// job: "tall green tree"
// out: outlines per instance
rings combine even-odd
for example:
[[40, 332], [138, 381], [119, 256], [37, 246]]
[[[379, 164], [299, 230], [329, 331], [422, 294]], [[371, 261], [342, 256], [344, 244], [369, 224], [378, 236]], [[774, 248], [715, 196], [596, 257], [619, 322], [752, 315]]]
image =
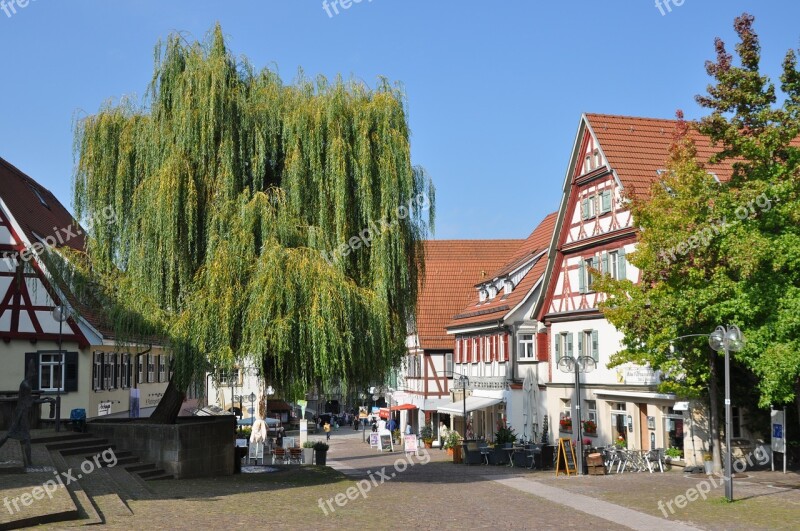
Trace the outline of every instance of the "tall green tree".
[[[640, 284], [603, 279], [597, 287], [613, 295], [602, 309], [607, 318], [624, 333], [624, 349], [611, 360], [613, 365], [627, 362], [648, 363], [668, 374], [663, 387], [687, 397], [710, 396], [715, 459], [719, 464], [718, 391], [718, 357], [704, 337], [673, 341], [678, 336], [709, 333], [721, 324], [737, 324], [748, 339], [744, 351], [733, 354], [735, 368], [756, 374], [761, 407], [800, 400], [800, 153], [796, 139], [800, 130], [800, 77], [794, 50], [787, 52], [781, 77], [782, 101], [778, 102], [775, 86], [760, 71], [760, 46], [751, 15], [743, 14], [733, 23], [740, 40], [735, 49], [740, 62], [737, 66], [722, 40], [716, 39], [716, 59], [705, 64], [712, 81], [707, 94], [696, 99], [711, 113], [698, 123], [688, 124], [680, 116], [664, 182], [656, 184], [648, 197], [632, 198], [632, 212], [640, 231], [636, 252], [628, 258], [641, 272]], [[697, 134], [710, 138], [717, 152], [710, 160], [699, 159], [695, 145]], [[733, 170], [729, 181], [718, 183], [708, 169], [723, 166]]]
[[[219, 25], [204, 43], [187, 42], [177, 34], [157, 46], [154, 75], [144, 104], [124, 100], [78, 121], [75, 138], [76, 168], [74, 201], [78, 217], [113, 206], [114, 220], [95, 222], [87, 250], [95, 275], [125, 280], [114, 295], [139, 314], [157, 316], [175, 354], [175, 374], [154, 418], [168, 421], [176, 416], [185, 387], [209, 367], [225, 367], [249, 358], [256, 362], [267, 382], [295, 394], [313, 385], [360, 385], [387, 373], [404, 354], [407, 325], [414, 319], [418, 281], [425, 263], [421, 243], [433, 226], [434, 190], [421, 169], [411, 164], [408, 124], [403, 92], [382, 79], [374, 91], [357, 82], [300, 79], [287, 86], [273, 70], [256, 71], [245, 59], [236, 59], [227, 48]], [[131, 335], [130, 323], [114, 322]]]

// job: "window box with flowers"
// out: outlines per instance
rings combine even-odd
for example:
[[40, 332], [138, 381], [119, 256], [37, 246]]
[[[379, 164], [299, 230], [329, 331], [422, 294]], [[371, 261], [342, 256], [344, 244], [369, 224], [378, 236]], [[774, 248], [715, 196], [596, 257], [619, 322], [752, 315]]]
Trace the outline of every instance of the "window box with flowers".
[[572, 432], [572, 419], [569, 417], [564, 417], [560, 419], [559, 424], [559, 428], [561, 432]]
[[582, 421], [583, 432], [585, 435], [592, 436], [597, 436], [597, 425], [595, 421], [590, 420]]

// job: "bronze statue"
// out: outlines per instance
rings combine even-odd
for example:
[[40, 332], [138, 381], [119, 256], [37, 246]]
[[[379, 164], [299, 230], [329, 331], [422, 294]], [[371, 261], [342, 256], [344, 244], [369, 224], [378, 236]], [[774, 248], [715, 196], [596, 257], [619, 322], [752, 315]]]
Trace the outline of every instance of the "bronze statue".
[[56, 399], [50, 398], [46, 398], [34, 399], [32, 395], [32, 386], [31, 381], [35, 375], [33, 361], [29, 364], [26, 378], [20, 384], [18, 396], [18, 402], [13, 414], [12, 420], [7, 433], [0, 441], [0, 449], [6, 443], [8, 439], [15, 439], [20, 441], [23, 445], [24, 466], [29, 468], [32, 464], [31, 449], [31, 440], [29, 420], [31, 410], [35, 404], [50, 403], [52, 407], [57, 405]]
[[24, 463], [26, 467], [31, 466], [31, 441], [29, 421], [30, 412], [34, 404], [31, 385], [26, 377], [21, 383], [19, 389], [18, 400], [8, 432], [0, 441], [0, 447], [4, 446], [8, 439], [15, 439], [20, 441], [24, 446]]

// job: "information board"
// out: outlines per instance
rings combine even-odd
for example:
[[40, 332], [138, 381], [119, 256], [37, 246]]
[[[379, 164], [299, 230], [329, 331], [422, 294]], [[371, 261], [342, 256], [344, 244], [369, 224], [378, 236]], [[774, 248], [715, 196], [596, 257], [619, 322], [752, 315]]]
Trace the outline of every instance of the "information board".
[[572, 443], [571, 438], [559, 438], [558, 443], [558, 449], [556, 465], [556, 477], [560, 474], [562, 470], [569, 476], [573, 474], [577, 474], [576, 460]]
[[417, 453], [418, 449], [417, 435], [411, 434], [413, 435], [404, 435], [404, 449], [405, 453]]
[[391, 452], [393, 450], [391, 433], [387, 433], [380, 434], [380, 450], [382, 451], [387, 450]]

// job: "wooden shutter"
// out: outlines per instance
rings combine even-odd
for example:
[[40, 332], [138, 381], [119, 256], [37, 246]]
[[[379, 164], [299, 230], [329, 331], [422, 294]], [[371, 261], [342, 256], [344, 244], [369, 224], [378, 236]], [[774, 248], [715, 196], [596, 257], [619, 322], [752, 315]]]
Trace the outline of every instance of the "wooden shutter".
[[64, 388], [65, 392], [78, 392], [78, 352], [67, 352], [65, 355], [65, 377]]
[[504, 335], [503, 344], [503, 350], [502, 361], [510, 361], [509, 340], [510, 335], [511, 334], [507, 333]]
[[[25, 353], [23, 373], [30, 379], [32, 390], [40, 390], [39, 371], [39, 353]], [[31, 365], [31, 363], [33, 364], [32, 369], [32, 374], [28, 374], [28, 369]]]
[[587, 199], [583, 199], [581, 205], [581, 215], [583, 220], [585, 220], [589, 218], [589, 200]]
[[602, 192], [601, 199], [602, 203], [601, 207], [603, 213], [609, 212], [611, 209], [611, 190], [607, 190]]
[[586, 293], [586, 271], [585, 262], [583, 258], [579, 258], [579, 292], [582, 294]]
[[592, 334], [592, 356], [596, 362], [599, 362], [599, 344], [598, 331], [593, 329]]
[[566, 355], [570, 357], [574, 357], [573, 344], [573, 334], [568, 332], [567, 337], [567, 346], [566, 351], [567, 349]]
[[604, 251], [602, 254], [601, 271], [603, 274], [607, 274], [610, 272], [609, 265], [609, 257], [608, 253]]
[[578, 356], [582, 356], [583, 354], [583, 340], [584, 332], [579, 332], [578, 335]]
[[619, 280], [627, 280], [626, 269], [626, 264], [625, 251], [624, 247], [619, 250], [618, 256]]
[[537, 334], [537, 361], [544, 362], [548, 361], [548, 340], [549, 334], [546, 328], [545, 331], [541, 333]]
[[556, 334], [555, 336], [554, 334], [555, 352], [555, 360], [557, 364], [560, 360], [562, 356], [561, 351], [561, 342], [562, 334]]

